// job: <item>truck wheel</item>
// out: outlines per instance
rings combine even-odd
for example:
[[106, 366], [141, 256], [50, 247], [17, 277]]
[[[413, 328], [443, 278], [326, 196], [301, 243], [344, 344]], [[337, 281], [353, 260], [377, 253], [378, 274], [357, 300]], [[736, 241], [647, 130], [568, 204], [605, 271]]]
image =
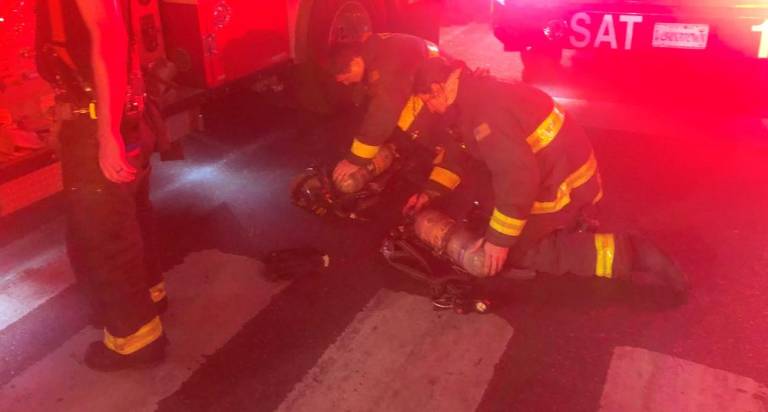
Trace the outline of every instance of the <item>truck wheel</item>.
[[523, 70], [522, 77], [523, 81], [528, 83], [552, 80], [556, 75], [559, 69], [562, 55], [562, 49], [553, 47], [543, 48], [529, 47], [524, 49], [520, 52], [523, 65]]
[[323, 73], [321, 64], [326, 57], [332, 43], [338, 41], [352, 41], [361, 37], [364, 33], [382, 31], [386, 28], [386, 11], [378, 9], [372, 0], [314, 0], [306, 32], [303, 54], [295, 68], [295, 95], [300, 105], [307, 110], [319, 113], [331, 113], [340, 99], [341, 89], [333, 80]]

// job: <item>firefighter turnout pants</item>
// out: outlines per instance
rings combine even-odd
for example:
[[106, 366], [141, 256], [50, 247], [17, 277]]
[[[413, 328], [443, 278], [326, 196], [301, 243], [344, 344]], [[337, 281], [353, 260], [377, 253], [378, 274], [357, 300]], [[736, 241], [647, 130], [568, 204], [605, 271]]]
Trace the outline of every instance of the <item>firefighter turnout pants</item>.
[[567, 209], [551, 215], [536, 216], [530, 219], [519, 244], [512, 251], [511, 264], [518, 267], [556, 275], [569, 274], [587, 277], [595, 276], [600, 278], [626, 280], [634, 283], [667, 287], [677, 292], [686, 292], [688, 287], [687, 279], [672, 260], [651, 241], [637, 234], [598, 232], [587, 224], [592, 206], [588, 206], [574, 212]]
[[117, 353], [128, 355], [151, 343], [162, 335], [162, 326], [154, 303], [165, 297], [164, 284], [155, 262], [152, 233], [152, 208], [149, 198], [149, 154], [140, 148], [129, 154], [129, 160], [139, 171], [135, 180], [126, 184], [117, 184], [105, 178], [99, 167], [96, 121], [85, 117], [63, 122], [59, 133], [64, 187], [67, 204], [67, 249], [73, 269], [80, 284], [84, 287], [95, 315], [104, 325], [104, 345]]

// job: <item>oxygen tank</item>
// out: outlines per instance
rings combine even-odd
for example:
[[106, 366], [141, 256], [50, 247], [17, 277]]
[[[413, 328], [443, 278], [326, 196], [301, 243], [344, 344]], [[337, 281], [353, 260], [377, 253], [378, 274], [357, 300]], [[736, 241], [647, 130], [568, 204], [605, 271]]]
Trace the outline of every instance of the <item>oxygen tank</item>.
[[433, 249], [436, 253], [445, 255], [455, 264], [459, 266], [472, 275], [478, 277], [485, 277], [484, 264], [484, 252], [482, 248], [473, 252], [468, 252], [478, 240], [481, 237], [464, 227], [448, 216], [438, 211], [431, 209], [426, 209], [415, 216], [414, 229], [416, 236], [423, 242]]
[[336, 184], [337, 189], [341, 192], [347, 194], [355, 193], [359, 191], [370, 181], [375, 177], [379, 175], [389, 168], [393, 162], [395, 155], [394, 147], [390, 144], [386, 144], [381, 147], [376, 155], [366, 167], [359, 168], [357, 171], [351, 174], [344, 180]]

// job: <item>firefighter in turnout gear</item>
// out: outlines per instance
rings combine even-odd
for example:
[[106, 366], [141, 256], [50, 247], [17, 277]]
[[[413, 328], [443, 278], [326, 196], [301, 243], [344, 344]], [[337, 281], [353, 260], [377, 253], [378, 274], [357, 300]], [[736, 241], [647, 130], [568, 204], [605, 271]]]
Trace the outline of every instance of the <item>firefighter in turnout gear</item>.
[[337, 44], [331, 52], [329, 70], [337, 82], [347, 85], [361, 84], [365, 87], [368, 105], [360, 130], [354, 138], [348, 156], [338, 163], [333, 172], [333, 179], [338, 185], [360, 168], [368, 165], [397, 128], [405, 132], [411, 130], [418, 117], [420, 122], [428, 122], [422, 114], [422, 101], [412, 94], [414, 77], [419, 68], [427, 59], [438, 55], [438, 48], [431, 42], [411, 35], [410, 34], [366, 34], [361, 42]]
[[163, 282], [152, 257], [152, 208], [149, 198], [149, 158], [156, 142], [151, 133], [146, 133], [142, 107], [143, 90], [137, 52], [129, 24], [130, 5], [119, 0], [37, 0], [37, 55], [39, 72], [57, 90], [56, 118], [67, 208], [67, 250], [78, 281], [86, 292], [94, 311], [93, 320], [104, 327], [104, 339], [91, 343], [85, 354], [85, 364], [96, 370], [115, 370], [155, 363], [163, 359], [166, 343], [159, 314], [167, 303]]
[[490, 173], [493, 204], [485, 234], [471, 250], [483, 249], [485, 275], [498, 274], [506, 262], [516, 267], [554, 274], [572, 273], [577, 275], [624, 279], [638, 283], [667, 287], [683, 295], [688, 289], [687, 279], [674, 263], [651, 242], [635, 235], [593, 232], [585, 223], [588, 212], [603, 196], [599, 171], [594, 151], [586, 135], [563, 108], [544, 92], [522, 83], [503, 83], [489, 76], [470, 72], [463, 66], [435, 57], [425, 64], [415, 80], [415, 90], [430, 111], [445, 114], [457, 132], [460, 142], [447, 142], [445, 146], [448, 153], [433, 169], [423, 193], [412, 195], [403, 211], [410, 214], [422, 209], [435, 197], [450, 191], [460, 184], [463, 171], [455, 152], [466, 150], [470, 156], [484, 163]]

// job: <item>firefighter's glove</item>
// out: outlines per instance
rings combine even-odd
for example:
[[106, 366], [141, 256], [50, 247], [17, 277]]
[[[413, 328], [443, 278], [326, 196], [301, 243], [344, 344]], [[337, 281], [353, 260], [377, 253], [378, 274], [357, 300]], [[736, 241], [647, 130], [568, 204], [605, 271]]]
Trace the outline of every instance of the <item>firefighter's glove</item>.
[[507, 259], [509, 251], [509, 248], [495, 245], [487, 241], [483, 238], [480, 238], [472, 247], [469, 252], [470, 253], [475, 252], [482, 248], [484, 253], [484, 269], [486, 276], [493, 276], [499, 273], [504, 265]]
[[438, 194], [430, 191], [424, 191], [412, 195], [406, 203], [402, 210], [402, 214], [405, 216], [412, 216], [419, 212], [431, 203], [434, 198], [438, 197]]
[[340, 186], [342, 182], [346, 180], [350, 175], [360, 169], [362, 167], [353, 163], [346, 159], [343, 159], [338, 163], [334, 169], [333, 174], [333, 180], [336, 185]]

